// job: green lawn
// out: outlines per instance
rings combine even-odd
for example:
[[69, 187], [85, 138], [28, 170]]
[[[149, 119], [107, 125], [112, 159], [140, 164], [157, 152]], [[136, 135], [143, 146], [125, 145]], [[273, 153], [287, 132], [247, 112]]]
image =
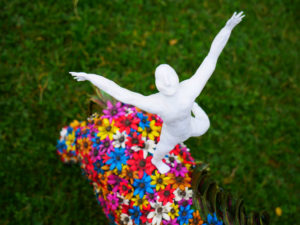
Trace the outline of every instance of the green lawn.
[[[186, 141], [194, 157], [210, 164], [212, 175], [223, 188], [245, 199], [246, 210], [267, 210], [272, 218], [272, 224], [299, 224], [299, 109], [299, 75], [299, 68], [296, 64], [299, 49], [298, 8], [290, 1], [241, 1], [219, 0], [191, 1], [169, 0], [144, 1], [140, 0], [84, 1], [45, 1], [1, 0], [0, 5], [1, 47], [0, 58], [0, 198], [0, 224], [79, 224], [107, 224], [88, 183], [82, 176], [78, 165], [64, 165], [57, 157], [55, 147], [60, 128], [75, 119], [83, 120], [87, 117], [88, 97], [94, 91], [87, 82], [79, 83], [73, 80], [67, 71], [82, 71], [101, 74], [127, 88], [145, 94], [154, 93], [154, 70], [158, 64], [167, 63], [175, 68], [181, 80], [188, 78], [193, 74], [207, 53], [214, 37], [234, 11], [244, 10], [246, 15], [242, 23], [236, 27], [219, 60], [216, 70], [197, 101], [209, 115], [212, 126], [204, 136]], [[282, 209], [282, 216], [275, 215], [276, 206]]]

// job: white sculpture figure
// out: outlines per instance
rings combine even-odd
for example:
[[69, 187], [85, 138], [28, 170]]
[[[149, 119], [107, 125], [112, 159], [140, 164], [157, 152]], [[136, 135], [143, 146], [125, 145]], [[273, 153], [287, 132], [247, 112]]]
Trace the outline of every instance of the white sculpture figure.
[[[162, 160], [177, 144], [182, 142], [193, 136], [201, 136], [207, 131], [210, 125], [208, 117], [195, 101], [201, 92], [214, 70], [219, 56], [226, 44], [234, 27], [239, 24], [244, 16], [242, 11], [239, 14], [235, 13], [227, 22], [225, 26], [214, 39], [208, 54], [194, 75], [189, 79], [179, 82], [178, 76], [173, 68], [166, 64], [159, 65], [156, 69], [155, 74], [155, 83], [159, 93], [146, 96], [128, 90], [121, 87], [114, 82], [98, 75], [82, 73], [69, 72], [78, 81], [83, 81], [88, 80], [96, 86], [120, 101], [124, 103], [133, 105], [145, 111], [158, 115], [162, 118], [163, 122], [160, 138], [153, 156], [152, 162], [162, 174], [170, 170], [169, 166], [165, 164]], [[191, 116], [192, 111], [195, 117]]]

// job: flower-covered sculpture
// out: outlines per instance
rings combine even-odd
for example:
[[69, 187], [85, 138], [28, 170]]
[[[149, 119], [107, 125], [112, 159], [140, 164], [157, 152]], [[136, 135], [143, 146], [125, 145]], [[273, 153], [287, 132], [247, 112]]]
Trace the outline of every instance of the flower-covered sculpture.
[[[210, 125], [209, 120], [207, 115], [195, 101], [201, 92], [214, 70], [219, 56], [226, 44], [234, 27], [239, 24], [244, 16], [242, 11], [238, 14], [234, 13], [232, 17], [227, 22], [225, 26], [214, 39], [208, 54], [194, 75], [190, 79], [180, 82], [178, 76], [173, 68], [167, 64], [163, 64], [157, 67], [155, 73], [155, 83], [159, 92], [149, 96], [144, 96], [138, 93], [134, 93], [119, 86], [116, 83], [101, 76], [93, 74], [70, 72], [73, 77], [78, 81], [83, 81], [87, 80], [119, 101], [124, 103], [133, 105], [147, 112], [159, 115], [164, 122], [162, 128], [160, 139], [152, 159], [152, 163], [156, 166], [161, 173], [167, 173], [171, 168], [161, 160], [179, 143], [182, 143], [190, 137], [203, 135], [208, 129]], [[115, 112], [107, 118], [111, 119], [118, 115], [118, 107], [113, 108], [108, 107], [107, 112]], [[190, 116], [193, 111], [194, 117]], [[147, 130], [143, 132], [147, 133]]]
[[[204, 111], [194, 102], [214, 70], [218, 58], [228, 40], [232, 29], [240, 22], [243, 17], [242, 13], [235, 13], [214, 40], [209, 53], [193, 77], [180, 83], [176, 73], [169, 65], [162, 65], [157, 68], [155, 73], [157, 86], [159, 93], [149, 96], [145, 96], [126, 90], [106, 78], [97, 75], [82, 73], [71, 73], [78, 81], [89, 80], [95, 85], [120, 101], [113, 104], [109, 101], [102, 114], [94, 114], [85, 121], [80, 122], [76, 120], [62, 129], [57, 146], [57, 151], [63, 162], [79, 162], [83, 172], [93, 186], [97, 200], [111, 224], [122, 225], [143, 225], [147, 224], [158, 225], [199, 225], [203, 224], [230, 225], [248, 224], [253, 225], [263, 225], [268, 224], [268, 217], [266, 213], [260, 214], [256, 213], [246, 216], [242, 201], [233, 199], [213, 182], [209, 178], [206, 164], [195, 162], [188, 149], [182, 142], [192, 136], [199, 136], [206, 132], [209, 126], [209, 120]], [[192, 111], [195, 117], [190, 116]]]

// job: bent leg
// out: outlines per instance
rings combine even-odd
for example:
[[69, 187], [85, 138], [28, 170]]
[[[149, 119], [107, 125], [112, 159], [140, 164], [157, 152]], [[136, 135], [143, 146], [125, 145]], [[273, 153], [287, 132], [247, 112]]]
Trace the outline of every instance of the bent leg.
[[210, 127], [210, 123], [209, 119], [207, 115], [201, 107], [196, 103], [194, 103], [192, 110], [192, 111], [195, 116], [194, 118], [193, 116], [191, 121], [192, 129], [191, 136], [195, 136], [194, 137], [203, 135], [208, 129]]
[[166, 134], [165, 133], [161, 133], [160, 140], [156, 147], [156, 149], [153, 155], [153, 157], [151, 161], [154, 164], [161, 174], [165, 174], [166, 173], [170, 170], [170, 167], [161, 160], [178, 144], [174, 138], [172, 138]]

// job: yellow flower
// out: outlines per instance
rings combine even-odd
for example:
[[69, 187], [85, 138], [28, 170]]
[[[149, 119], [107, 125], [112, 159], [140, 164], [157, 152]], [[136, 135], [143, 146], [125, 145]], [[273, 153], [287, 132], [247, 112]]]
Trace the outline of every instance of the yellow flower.
[[139, 132], [142, 132], [142, 136], [144, 137], [148, 137], [149, 139], [153, 140], [160, 135], [160, 133], [161, 127], [155, 125], [156, 121], [154, 120], [152, 120], [149, 125], [151, 126], [149, 127], [145, 127], [144, 131], [140, 126], [138, 129]]
[[161, 188], [162, 190], [170, 183], [169, 180], [170, 182], [170, 177], [165, 176], [164, 174], [160, 174], [157, 170], [155, 170], [155, 174], [151, 176], [152, 180], [151, 185], [155, 185], [156, 187], [156, 191], [160, 190]]
[[179, 216], [179, 205], [175, 205], [174, 202], [171, 206], [171, 210], [169, 211], [168, 215], [173, 219], [178, 216]]
[[77, 120], [75, 120], [69, 125], [73, 128], [78, 127], [80, 124], [81, 123]]
[[118, 129], [118, 128], [114, 126], [114, 121], [112, 121], [111, 125], [109, 121], [106, 117], [102, 122], [102, 127], [101, 125], [98, 129], [99, 131], [100, 132], [96, 135], [99, 136], [101, 140], [105, 139], [108, 136], [110, 140], [113, 140], [113, 136], [116, 132]]
[[67, 152], [71, 151], [75, 150], [74, 139], [75, 141], [75, 133], [73, 130], [73, 132], [69, 134], [66, 138], [67, 151], [69, 151]]
[[136, 195], [136, 196], [132, 198], [133, 203], [134, 201], [133, 206], [138, 206], [140, 209], [141, 211], [144, 207], [145, 209], [149, 203], [147, 199], [146, 200], [146, 195], [142, 196], [144, 197], [142, 198], [141, 199], [139, 195]]

